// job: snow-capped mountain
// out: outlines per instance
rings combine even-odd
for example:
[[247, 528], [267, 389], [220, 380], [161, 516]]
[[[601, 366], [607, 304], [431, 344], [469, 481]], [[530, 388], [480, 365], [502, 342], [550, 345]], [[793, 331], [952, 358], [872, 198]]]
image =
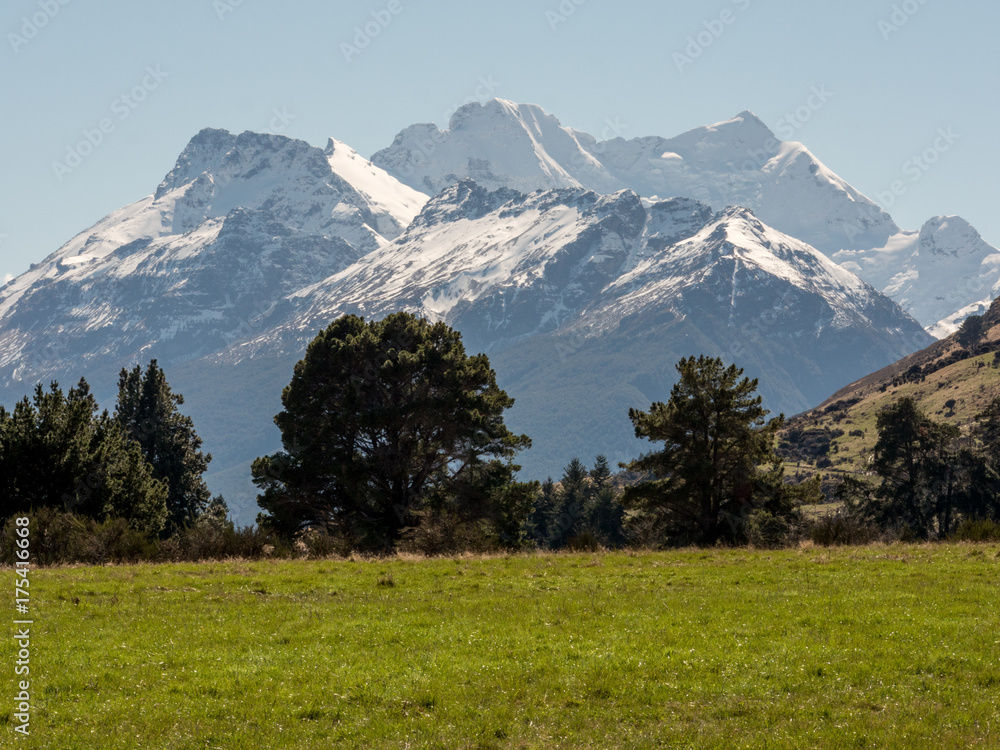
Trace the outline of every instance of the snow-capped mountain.
[[583, 187], [604, 194], [627, 188], [644, 197], [689, 197], [698, 199], [718, 210], [730, 205], [745, 205], [769, 225], [805, 241], [828, 254], [841, 249], [865, 249], [882, 245], [899, 230], [887, 213], [823, 165], [801, 143], [780, 141], [752, 112], [743, 112], [730, 120], [695, 129], [673, 138], [651, 137], [597, 141], [593, 136], [563, 126], [539, 107], [495, 99], [484, 104], [472, 103], [457, 110], [445, 132], [430, 124], [409, 126], [396, 136], [392, 145], [372, 156], [372, 161], [411, 187], [433, 195], [459, 179], [470, 178], [487, 188], [510, 187], [524, 192], [561, 187]]
[[697, 316], [707, 307], [736, 331], [765, 311], [771, 313], [762, 328], [780, 328], [793, 338], [819, 340], [831, 331], [862, 329], [886, 334], [877, 347], [893, 346], [891, 338], [919, 336], [919, 327], [882, 294], [810, 246], [765, 225], [748, 209], [735, 206], [714, 214], [706, 204], [682, 197], [654, 203], [626, 190], [605, 196], [576, 187], [522, 194], [503, 187], [492, 192], [465, 179], [434, 197], [402, 236], [333, 276], [292, 296], [303, 301], [302, 312], [281, 327], [311, 330], [335, 316], [350, 312], [376, 318], [401, 308], [457, 327], [477, 347], [493, 351], [533, 335], [573, 328], [585, 336], [614, 335], [624, 319], [669, 310], [680, 317]]
[[896, 301], [936, 336], [948, 335], [969, 315], [985, 309], [1000, 291], [1000, 254], [960, 217], [935, 217], [919, 231], [901, 231], [884, 210], [826, 167], [802, 143], [781, 141], [756, 115], [746, 110], [729, 120], [693, 129], [671, 139], [655, 136], [599, 141], [587, 133], [568, 128], [538, 106], [495, 99], [483, 104], [471, 103], [458, 110], [444, 132], [431, 124], [413, 125], [398, 134], [391, 145], [372, 156], [373, 162], [414, 188], [432, 195], [466, 177], [489, 189], [507, 187], [522, 191], [580, 187], [606, 194], [627, 188], [646, 198], [681, 196], [697, 199], [718, 210], [731, 205], [747, 206], [765, 223], [824, 252]]
[[[263, 325], [266, 318], [280, 311], [283, 298], [344, 268], [401, 233], [428, 198], [396, 181], [346, 146], [332, 140], [325, 151], [286, 137], [205, 129], [192, 139], [156, 192], [108, 216], [0, 290], [0, 380], [7, 382], [44, 379], [77, 361], [100, 359], [112, 368], [141, 357], [154, 348], [163, 359], [192, 358], [218, 351]], [[48, 332], [46, 346], [39, 347], [39, 331]]]
[[954, 332], [967, 316], [984, 313], [1000, 292], [1000, 250], [988, 244], [968, 222], [957, 216], [940, 216], [929, 219], [918, 232], [901, 232], [892, 236], [884, 246], [865, 251], [840, 251], [832, 257], [847, 268], [857, 273], [896, 301], [936, 337], [942, 338]]
[[[66, 385], [85, 375], [104, 405], [111, 405], [118, 369], [157, 357], [215, 457], [208, 477], [214, 491], [223, 491], [240, 522], [251, 522], [256, 510], [248, 463], [279, 444], [271, 418], [280, 408], [280, 393], [309, 340], [341, 312], [376, 316], [402, 308], [449, 322], [462, 332], [469, 351], [488, 351], [502, 386], [517, 400], [509, 424], [534, 438], [534, 447], [521, 458], [527, 477], [554, 474], [574, 455], [625, 460], [644, 448], [635, 441], [626, 412], [667, 397], [680, 356], [705, 353], [735, 361], [758, 379], [769, 409], [791, 413], [813, 405], [837, 388], [928, 343], [922, 328], [886, 298], [800, 239], [795, 239], [749, 209], [716, 205], [688, 195], [652, 199], [623, 184], [629, 173], [656, 186], [656, 170], [622, 155], [641, 146], [653, 155], [662, 143], [624, 141], [608, 149], [530, 106], [495, 103], [514, 130], [497, 155], [485, 133], [486, 184], [448, 175], [434, 198], [402, 181], [332, 138], [325, 150], [281, 136], [205, 130], [195, 136], [153, 194], [106, 217], [0, 291], [0, 400], [8, 404], [30, 391], [33, 382], [55, 378]], [[745, 115], [673, 143], [696, 184], [711, 185], [707, 163], [716, 168], [764, 135], [757, 119]], [[869, 209], [817, 166], [812, 179], [789, 190], [788, 199], [830, 194], [833, 227], [843, 218], [835, 206], [856, 207], [852, 222]], [[770, 164], [775, 187], [767, 189], [763, 171], [739, 190], [780, 195], [781, 181], [797, 176], [802, 152], [780, 145]], [[461, 111], [458, 121], [475, 120], [491, 109], [478, 106]], [[427, 157], [442, 157], [441, 175], [452, 174], [444, 144]], [[531, 132], [521, 127], [532, 112]]]
[[400, 237], [327, 279], [294, 295], [299, 313], [221, 357], [234, 363], [305, 345], [317, 330], [339, 315], [353, 313], [376, 318], [401, 308], [460, 329], [469, 350], [489, 352], [500, 382], [517, 401], [510, 415], [511, 426], [532, 436], [536, 446], [521, 459], [530, 476], [552, 472], [569, 456], [602, 452], [624, 461], [636, 450], [627, 408], [668, 397], [675, 362], [682, 356], [708, 352], [739, 363], [761, 381], [761, 392], [772, 411], [798, 412], [836, 388], [932, 341], [918, 324], [889, 299], [809, 245], [769, 228], [747, 209], [734, 207], [715, 213], [704, 203], [682, 198], [653, 203], [627, 190], [604, 196], [576, 187], [522, 194], [504, 187], [491, 191], [465, 179], [438, 194]]

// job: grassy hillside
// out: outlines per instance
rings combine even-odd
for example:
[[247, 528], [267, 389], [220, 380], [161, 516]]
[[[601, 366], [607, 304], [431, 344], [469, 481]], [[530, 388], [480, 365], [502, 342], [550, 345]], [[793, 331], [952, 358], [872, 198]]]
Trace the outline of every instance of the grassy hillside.
[[[27, 747], [76, 748], [653, 748], [941, 748], [1000, 747], [997, 691], [1000, 686], [1000, 600], [995, 596], [1000, 570], [1000, 552], [995, 544], [815, 549], [762, 552], [731, 550], [419, 560], [236, 562], [214, 564], [60, 568], [35, 571], [31, 581], [33, 722]], [[3, 743], [14, 746], [11, 710], [0, 708]], [[0, 645], [4, 665], [14, 663], [12, 638]]]
[[[807, 472], [819, 463], [827, 474], [863, 471], [877, 439], [876, 420], [880, 410], [902, 397], [914, 398], [922, 410], [935, 420], [956, 425], [965, 432], [985, 406], [1000, 395], [1000, 307], [995, 303], [984, 317], [985, 329], [981, 340], [971, 349], [961, 344], [957, 334], [937, 342], [929, 347], [840, 390], [816, 408], [791, 418], [781, 436], [782, 451], [790, 460], [790, 466]], [[826, 467], [824, 457], [833, 465]]]

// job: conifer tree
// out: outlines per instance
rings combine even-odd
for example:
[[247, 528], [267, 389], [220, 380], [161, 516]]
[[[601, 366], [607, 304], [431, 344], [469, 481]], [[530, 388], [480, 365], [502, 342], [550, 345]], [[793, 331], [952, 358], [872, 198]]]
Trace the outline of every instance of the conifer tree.
[[154, 476], [168, 486], [167, 504], [168, 512], [166, 532], [172, 534], [191, 524], [206, 507], [210, 494], [203, 477], [212, 456], [201, 452], [202, 441], [195, 431], [192, 419], [177, 410], [184, 402], [183, 396], [173, 392], [155, 358], [149, 364], [144, 373], [138, 365], [131, 370], [122, 369], [119, 378], [119, 390], [115, 416], [126, 432], [140, 447], [142, 453], [153, 469]]
[[743, 370], [733, 365], [726, 367], [720, 359], [702, 356], [681, 359], [677, 366], [679, 377], [667, 403], [654, 402], [647, 413], [632, 408], [629, 413], [637, 437], [663, 443], [663, 449], [647, 454], [628, 465], [631, 470], [653, 473], [654, 479], [625, 489], [624, 502], [659, 519], [670, 538], [682, 542], [712, 543], [720, 539], [741, 540], [745, 518], [765, 502], [778, 509], [788, 504], [774, 501], [782, 496], [780, 461], [774, 450], [774, 439], [783, 422], [783, 415], [768, 421], [761, 397], [756, 394], [757, 380], [743, 377]]
[[619, 548], [627, 542], [624, 527], [625, 510], [611, 482], [611, 473], [607, 458], [600, 454], [595, 460], [594, 468], [590, 472], [590, 484], [585, 511], [585, 524], [605, 547]]
[[588, 473], [584, 464], [577, 458], [573, 458], [565, 468], [556, 496], [556, 501], [548, 520], [548, 546], [557, 549], [564, 547], [584, 529], [585, 504], [588, 496]]
[[385, 549], [395, 544], [403, 529], [417, 524], [421, 510], [433, 499], [467, 492], [479, 480], [486, 482], [475, 491], [480, 502], [490, 504], [498, 474], [493, 460], [508, 465], [518, 451], [531, 445], [527, 436], [512, 434], [503, 423], [503, 413], [514, 401], [499, 387], [486, 355], [467, 356], [459, 334], [444, 323], [433, 324], [407, 313], [397, 313], [372, 323], [352, 314], [335, 320], [310, 343], [304, 358], [295, 367], [293, 378], [282, 394], [283, 411], [274, 418], [282, 434], [284, 451], [255, 460], [252, 479], [262, 491], [257, 501], [265, 512], [258, 519], [286, 535], [313, 524], [344, 534], [363, 547]]
[[10, 414], [0, 406], [0, 473], [4, 488], [0, 518], [45, 507], [60, 509], [100, 520], [116, 517], [126, 518], [135, 530], [156, 534], [162, 530], [166, 517], [166, 486], [153, 477], [151, 468], [136, 445], [127, 437], [118, 423], [105, 412], [98, 414], [98, 407], [84, 379], [66, 395], [54, 381], [47, 392], [38, 384], [32, 399], [23, 398]]

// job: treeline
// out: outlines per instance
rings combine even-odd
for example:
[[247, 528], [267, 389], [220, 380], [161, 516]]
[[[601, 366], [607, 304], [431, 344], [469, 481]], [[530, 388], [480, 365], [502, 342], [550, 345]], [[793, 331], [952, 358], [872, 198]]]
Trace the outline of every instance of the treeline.
[[883, 408], [877, 418], [878, 435], [866, 476], [847, 477], [837, 489], [836, 498], [843, 502], [843, 514], [862, 534], [875, 532], [896, 538], [933, 540], [957, 536], [961, 538], [1000, 538], [1000, 423], [1000, 398], [995, 399], [979, 414], [965, 434], [956, 426], [933, 420], [921, 410], [915, 400], [905, 397]]
[[502, 415], [514, 402], [498, 385], [486, 355], [467, 355], [456, 330], [400, 312], [377, 322], [344, 315], [311, 342], [282, 395], [283, 411], [275, 417], [284, 449], [252, 463], [261, 511], [254, 527], [234, 528], [222, 497], [212, 498], [202, 477], [212, 457], [201, 452], [201, 441], [156, 362], [121, 372], [115, 412], [100, 412], [85, 380], [65, 394], [54, 384], [19, 402], [11, 413], [0, 407], [0, 464], [4, 485], [0, 547], [5, 554], [14, 542], [13, 517], [32, 515], [32, 550], [38, 563], [316, 556], [405, 551], [427, 554], [536, 549], [585, 549], [727, 544], [775, 547], [810, 540], [822, 544], [864, 542], [879, 538], [937, 539], [996, 535], [1000, 493], [1000, 399], [989, 406], [968, 435], [930, 419], [906, 398], [886, 409], [878, 419], [879, 434], [869, 475], [847, 480], [838, 489], [842, 512], [810, 520], [801, 508], [823, 502], [820, 476], [797, 484], [787, 477], [774, 445], [784, 417], [768, 418], [754, 381], [714, 357], [683, 358], [677, 365], [678, 377], [667, 402], [628, 412], [637, 437], [651, 441], [654, 449], [614, 471], [605, 456], [596, 457], [591, 468], [575, 457], [557, 481], [518, 481], [516, 454], [530, 445], [530, 437], [509, 432]]
[[162, 550], [184, 547], [179, 538], [197, 526], [225, 524], [228, 511], [221, 496], [212, 499], [202, 476], [212, 458], [200, 450], [202, 444], [189, 417], [177, 411], [184, 398], [173, 393], [160, 366], [153, 359], [144, 371], [139, 367], [120, 371], [115, 412], [101, 411], [85, 378], [65, 393], [55, 381], [46, 389], [40, 384], [9, 411], [0, 405], [0, 520], [5, 522], [0, 542], [6, 548], [13, 544], [13, 518], [25, 515], [32, 516], [32, 550], [38, 562], [105, 561], [111, 559], [140, 559], [159, 554], [161, 542], [173, 541]]

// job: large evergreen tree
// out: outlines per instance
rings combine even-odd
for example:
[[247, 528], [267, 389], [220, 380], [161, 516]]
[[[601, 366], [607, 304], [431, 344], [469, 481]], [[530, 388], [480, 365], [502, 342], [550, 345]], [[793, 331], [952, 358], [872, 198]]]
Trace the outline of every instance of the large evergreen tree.
[[[443, 323], [432, 324], [407, 313], [397, 313], [372, 323], [351, 314], [335, 321], [312, 341], [282, 395], [284, 410], [274, 418], [281, 431], [284, 451], [254, 461], [253, 480], [262, 491], [257, 501], [265, 512], [260, 520], [286, 533], [315, 524], [349, 535], [359, 546], [384, 547], [394, 544], [402, 529], [418, 522], [417, 514], [431, 498], [461, 491], [467, 494], [475, 474], [492, 484], [497, 472], [483, 470], [485, 461], [510, 461], [518, 450], [531, 445], [527, 436], [512, 434], [503, 423], [503, 413], [514, 401], [499, 387], [486, 355], [467, 356], [459, 334]], [[488, 502], [494, 487], [481, 492], [482, 503]]]
[[631, 470], [651, 473], [651, 479], [625, 489], [624, 502], [661, 519], [669, 536], [678, 541], [710, 543], [722, 538], [741, 539], [743, 522], [753, 510], [762, 508], [777, 514], [790, 512], [787, 492], [783, 488], [778, 456], [774, 452], [774, 438], [783, 421], [782, 415], [767, 422], [760, 395], [756, 395], [757, 381], [742, 377], [743, 371], [734, 365], [726, 367], [719, 358], [682, 358], [676, 367], [680, 376], [667, 403], [654, 402], [648, 412], [631, 409], [629, 413], [637, 437], [663, 443], [662, 449], [648, 454], [628, 464]]
[[168, 487], [167, 505], [168, 511], [166, 533], [173, 533], [191, 524], [206, 507], [211, 495], [203, 477], [212, 456], [201, 452], [202, 440], [196, 433], [191, 418], [180, 413], [178, 409], [184, 402], [182, 395], [173, 393], [164, 373], [154, 358], [144, 372], [138, 365], [131, 370], [123, 369], [119, 376], [119, 389], [115, 417], [129, 435], [140, 447], [156, 478], [163, 481]]

